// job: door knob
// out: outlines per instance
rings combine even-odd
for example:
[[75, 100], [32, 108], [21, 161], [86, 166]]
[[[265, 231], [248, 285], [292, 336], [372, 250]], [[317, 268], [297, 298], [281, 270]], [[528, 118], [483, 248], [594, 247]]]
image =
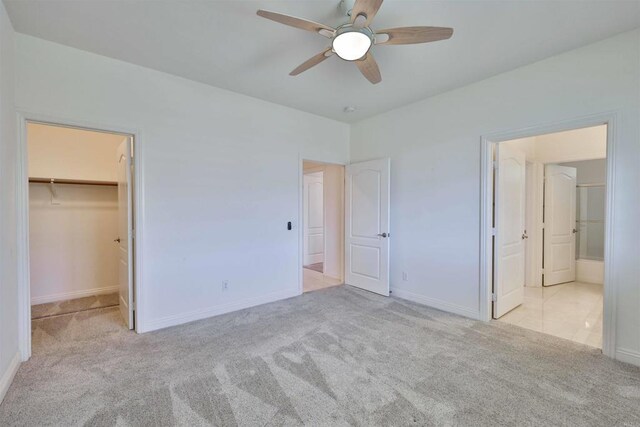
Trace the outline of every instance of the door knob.
[[122, 240], [118, 237], [117, 239], [114, 239], [114, 242], [120, 243], [121, 241]]
[[388, 237], [389, 235], [385, 232], [382, 233], [377, 235], [378, 236], [384, 238]]
[[525, 240], [523, 239], [528, 239], [528, 235], [525, 233], [522, 234], [522, 239]]
[[579, 231], [578, 230], [574, 228], [573, 227], [572, 233], [575, 234]]

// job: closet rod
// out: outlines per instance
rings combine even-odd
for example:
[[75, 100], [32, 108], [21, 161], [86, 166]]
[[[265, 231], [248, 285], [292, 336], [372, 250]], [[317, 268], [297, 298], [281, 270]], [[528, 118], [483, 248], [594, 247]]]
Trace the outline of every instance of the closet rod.
[[61, 179], [49, 178], [34, 178], [30, 177], [28, 182], [32, 183], [60, 184], [81, 185], [111, 186], [117, 187], [118, 183], [114, 181], [106, 181], [84, 180]]

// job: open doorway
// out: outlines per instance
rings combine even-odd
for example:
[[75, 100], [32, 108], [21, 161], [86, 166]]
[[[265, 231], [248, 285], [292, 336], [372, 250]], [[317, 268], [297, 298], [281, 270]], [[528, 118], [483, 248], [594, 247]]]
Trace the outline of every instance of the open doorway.
[[52, 340], [61, 340], [78, 332], [78, 328], [85, 329], [92, 325], [103, 331], [135, 328], [133, 269], [135, 246], [133, 242], [134, 210], [133, 195], [133, 136], [129, 135], [46, 123], [26, 121], [26, 143], [28, 182], [29, 299], [32, 339], [35, 344]]
[[605, 222], [607, 175], [607, 124], [499, 142], [494, 145], [493, 201], [493, 298], [492, 317], [501, 321], [602, 349], [605, 251]]
[[344, 179], [345, 168], [341, 165], [328, 164], [304, 160], [303, 164], [302, 197], [303, 202], [302, 215], [303, 254], [302, 258], [303, 274], [303, 292], [313, 291], [343, 284], [344, 278]]

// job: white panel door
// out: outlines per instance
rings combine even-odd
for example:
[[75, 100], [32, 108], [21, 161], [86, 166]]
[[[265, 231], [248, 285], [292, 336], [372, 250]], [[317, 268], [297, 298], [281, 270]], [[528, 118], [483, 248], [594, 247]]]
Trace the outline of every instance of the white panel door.
[[304, 265], [308, 265], [317, 263], [324, 262], [324, 204], [323, 175], [322, 171], [304, 175]]
[[345, 282], [350, 285], [386, 296], [389, 296], [389, 261], [390, 199], [390, 159], [386, 158], [359, 163], [346, 166], [345, 198]]
[[129, 137], [118, 147], [117, 154], [118, 201], [118, 231], [119, 235], [117, 239], [119, 261], [118, 265], [119, 295], [119, 304], [121, 313], [128, 328], [132, 330], [134, 326], [133, 319], [133, 286], [132, 263], [132, 214], [131, 203], [132, 199], [131, 182], [131, 142]]
[[497, 151], [497, 167], [495, 171], [495, 232], [494, 257], [494, 292], [493, 317], [498, 318], [523, 303], [525, 279], [525, 241], [526, 237], [525, 222], [526, 169], [526, 157], [524, 152], [506, 145], [499, 145]]
[[544, 271], [543, 282], [544, 286], [548, 286], [568, 282], [575, 281], [576, 267], [575, 259], [576, 209], [576, 168], [553, 165], [545, 165], [544, 237]]

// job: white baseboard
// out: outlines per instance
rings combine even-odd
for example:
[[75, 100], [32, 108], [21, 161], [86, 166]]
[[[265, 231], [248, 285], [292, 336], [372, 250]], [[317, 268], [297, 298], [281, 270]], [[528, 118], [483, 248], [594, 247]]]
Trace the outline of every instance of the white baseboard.
[[108, 286], [110, 287], [95, 288], [91, 289], [67, 292], [60, 293], [41, 296], [31, 298], [31, 305], [41, 304], [72, 299], [85, 297], [89, 296], [106, 294], [118, 291], [119, 286]]
[[478, 320], [480, 316], [479, 310], [475, 310], [453, 304], [440, 300], [428, 297], [408, 291], [395, 288], [391, 288], [392, 296], [418, 303], [444, 311], [470, 318]]
[[638, 366], [640, 366], [640, 353], [636, 351], [625, 349], [617, 348], [615, 354], [615, 359], [631, 364]]
[[143, 322], [138, 324], [137, 332], [142, 333], [179, 325], [211, 317], [236, 311], [268, 303], [289, 298], [300, 295], [300, 290], [296, 287], [295, 289], [291, 289], [284, 291], [280, 291], [260, 296], [226, 304], [223, 304], [207, 308], [181, 314], [169, 316], [147, 322]]
[[0, 379], [0, 403], [2, 402], [17, 372], [21, 362], [20, 352], [16, 352], [9, 365], [4, 373]]
[[604, 283], [604, 261], [599, 261], [582, 259], [578, 259], [576, 262], [576, 281], [580, 282], [601, 284]]

